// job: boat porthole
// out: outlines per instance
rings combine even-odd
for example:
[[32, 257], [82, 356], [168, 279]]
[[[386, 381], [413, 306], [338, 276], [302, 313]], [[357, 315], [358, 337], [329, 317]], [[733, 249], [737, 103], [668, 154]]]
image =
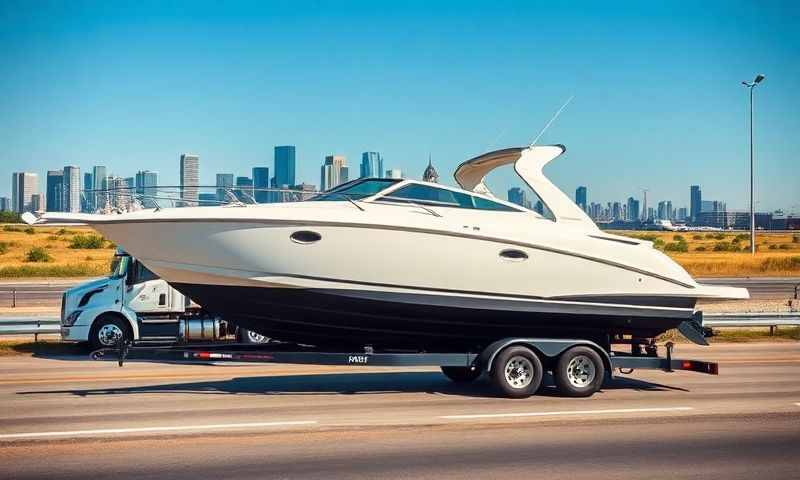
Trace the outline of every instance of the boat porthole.
[[290, 237], [291, 240], [297, 243], [304, 244], [308, 244], [316, 242], [322, 239], [319, 233], [312, 231], [300, 230], [302, 231], [297, 231], [291, 234]]
[[514, 249], [506, 249], [501, 251], [499, 255], [503, 258], [508, 260], [521, 261], [528, 259], [528, 254], [520, 250]]

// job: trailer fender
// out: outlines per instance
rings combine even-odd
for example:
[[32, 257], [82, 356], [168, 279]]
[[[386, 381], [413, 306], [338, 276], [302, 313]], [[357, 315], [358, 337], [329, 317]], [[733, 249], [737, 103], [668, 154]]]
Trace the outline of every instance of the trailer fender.
[[610, 356], [607, 351], [594, 342], [589, 340], [577, 339], [555, 339], [533, 338], [509, 338], [499, 340], [489, 345], [481, 354], [479, 358], [479, 362], [487, 372], [491, 372], [492, 364], [495, 358], [501, 350], [512, 345], [521, 345], [532, 349], [547, 359], [555, 359], [562, 353], [568, 349], [575, 346], [586, 346], [591, 348], [597, 352], [601, 357], [608, 373], [613, 376], [613, 370]]

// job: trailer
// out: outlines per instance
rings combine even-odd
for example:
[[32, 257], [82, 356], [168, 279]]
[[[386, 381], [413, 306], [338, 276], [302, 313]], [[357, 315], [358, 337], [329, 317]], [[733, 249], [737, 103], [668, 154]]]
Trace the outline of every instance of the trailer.
[[100, 349], [91, 354], [95, 360], [115, 358], [121, 367], [128, 360], [157, 360], [187, 362], [241, 362], [355, 366], [407, 367], [412, 366], [438, 366], [451, 381], [462, 383], [472, 382], [485, 374], [502, 395], [512, 398], [524, 398], [533, 395], [540, 387], [545, 372], [551, 372], [559, 391], [565, 396], [588, 397], [600, 389], [607, 378], [613, 378], [615, 370], [627, 374], [639, 369], [652, 369], [668, 372], [683, 370], [718, 375], [718, 363], [673, 358], [674, 345], [670, 342], [665, 345], [666, 357], [658, 356], [658, 346], [651, 340], [616, 338], [615, 342], [630, 345], [630, 352], [612, 351], [610, 338], [604, 346], [592, 340], [547, 338], [505, 338], [473, 352], [434, 352], [378, 350], [368, 345], [357, 351], [330, 351], [308, 346], [279, 342], [265, 345], [243, 344], [216, 344], [155, 347], [138, 345], [123, 339], [113, 348]]

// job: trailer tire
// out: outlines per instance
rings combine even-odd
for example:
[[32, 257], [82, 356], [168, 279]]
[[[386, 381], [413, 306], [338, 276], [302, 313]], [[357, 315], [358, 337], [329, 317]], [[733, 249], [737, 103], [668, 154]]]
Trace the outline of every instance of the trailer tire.
[[572, 397], [587, 397], [592, 395], [600, 389], [605, 377], [605, 368], [602, 358], [594, 349], [586, 346], [576, 346], [567, 350], [560, 355], [553, 373], [555, 383], [562, 394]]
[[239, 327], [236, 334], [237, 340], [238, 343], [253, 344], [265, 344], [270, 342], [270, 338], [253, 331]]
[[535, 352], [525, 346], [509, 346], [496, 355], [492, 365], [492, 376], [493, 382], [503, 395], [512, 398], [526, 398], [534, 394], [541, 385], [543, 374], [543, 367], [541, 361]]
[[458, 383], [466, 383], [471, 382], [479, 378], [482, 372], [480, 368], [446, 366], [442, 366], [441, 369], [442, 373], [452, 381]]
[[113, 315], [103, 314], [95, 320], [90, 330], [89, 337], [89, 343], [94, 351], [95, 350], [114, 347], [120, 337], [126, 341], [133, 341], [133, 335], [130, 327], [127, 322]]

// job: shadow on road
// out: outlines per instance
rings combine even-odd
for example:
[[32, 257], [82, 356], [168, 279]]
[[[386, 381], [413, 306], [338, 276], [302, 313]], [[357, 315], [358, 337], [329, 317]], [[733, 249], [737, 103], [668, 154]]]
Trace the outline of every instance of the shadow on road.
[[[36, 391], [17, 392], [21, 395], [71, 394], [84, 397], [102, 395], [158, 394], [171, 393], [183, 394], [240, 395], [352, 395], [398, 393], [421, 393], [495, 398], [500, 396], [485, 377], [471, 384], [456, 384], [437, 372], [381, 372], [377, 373], [351, 373], [242, 377], [224, 380], [164, 384], [130, 387]], [[628, 378], [617, 378], [606, 382], [603, 390], [630, 389], [641, 391], [660, 391], [685, 390], [669, 386]], [[559, 393], [548, 376], [538, 395], [558, 397]]]

